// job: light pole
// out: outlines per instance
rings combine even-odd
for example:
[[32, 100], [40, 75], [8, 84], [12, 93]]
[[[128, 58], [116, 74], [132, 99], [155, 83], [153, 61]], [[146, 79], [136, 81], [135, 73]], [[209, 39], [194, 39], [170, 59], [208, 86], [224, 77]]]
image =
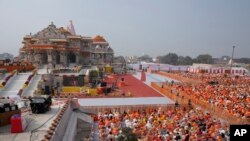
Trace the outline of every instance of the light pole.
[[231, 64], [230, 69], [230, 73], [232, 76], [232, 71], [233, 59], [235, 46], [233, 46], [233, 48], [231, 60], [231, 62], [230, 66]]

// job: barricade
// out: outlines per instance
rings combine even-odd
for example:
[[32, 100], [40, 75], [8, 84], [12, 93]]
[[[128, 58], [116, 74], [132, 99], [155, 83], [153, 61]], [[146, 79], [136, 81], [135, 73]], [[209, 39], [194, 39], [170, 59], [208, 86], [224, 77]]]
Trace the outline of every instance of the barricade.
[[87, 93], [92, 96], [96, 96], [98, 93], [97, 94], [97, 89], [87, 89]]
[[84, 91], [88, 88], [84, 87], [64, 87], [66, 86], [62, 87], [62, 92], [65, 93], [76, 92], [81, 93], [79, 92]]

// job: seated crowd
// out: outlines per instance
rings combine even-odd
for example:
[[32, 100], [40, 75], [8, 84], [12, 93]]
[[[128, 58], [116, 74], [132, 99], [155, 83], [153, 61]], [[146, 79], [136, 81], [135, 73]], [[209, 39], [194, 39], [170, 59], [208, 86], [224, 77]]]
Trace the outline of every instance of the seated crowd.
[[[195, 100], [204, 101], [209, 104], [217, 107], [223, 111], [226, 111], [231, 114], [237, 117], [244, 118], [242, 119], [250, 118], [250, 81], [249, 77], [241, 76], [243, 77], [235, 77], [233, 78], [222, 75], [215, 74], [215, 75], [210, 74], [208, 75], [202, 75], [201, 80], [206, 83], [193, 84], [191, 85], [180, 84], [176, 84], [172, 87], [172, 91], [176, 91], [176, 90], [181, 94], [183, 93], [188, 95], [191, 96], [193, 101]], [[191, 76], [195, 75], [196, 74], [192, 74]]]
[[187, 110], [186, 108], [176, 108], [164, 110], [160, 108], [158, 109], [144, 109], [132, 111], [127, 111], [122, 113], [118, 112], [104, 111], [106, 112], [99, 113], [98, 117], [99, 129], [99, 139], [103, 141], [120, 141], [122, 137], [123, 139], [126, 138], [125, 128], [131, 129], [133, 135], [140, 141], [170, 141], [174, 140], [179, 141], [204, 141], [208, 140], [215, 141], [213, 140], [224, 141], [229, 140], [228, 138], [229, 132], [228, 125], [212, 117], [209, 113], [201, 111], [200, 109], [191, 109]]

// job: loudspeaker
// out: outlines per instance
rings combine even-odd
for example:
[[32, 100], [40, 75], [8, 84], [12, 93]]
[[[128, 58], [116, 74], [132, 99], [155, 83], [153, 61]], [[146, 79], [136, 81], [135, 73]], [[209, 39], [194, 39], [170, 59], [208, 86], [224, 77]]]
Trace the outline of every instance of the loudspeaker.
[[10, 107], [10, 103], [4, 103], [4, 107]]
[[1, 102], [0, 104], [0, 113], [4, 113], [5, 111], [4, 106]]
[[111, 93], [111, 87], [107, 87], [107, 89], [106, 87], [104, 93], [107, 93], [105, 94], [110, 93]]
[[16, 104], [4, 103], [5, 104], [1, 103], [0, 104], [0, 113], [4, 113], [5, 112], [18, 110], [18, 106]]
[[18, 110], [18, 106], [14, 104], [11, 104], [10, 106], [10, 110], [13, 111]]
[[46, 94], [50, 94], [50, 90], [49, 86], [45, 86], [45, 90], [44, 93]]
[[5, 106], [7, 107], [4, 107], [5, 112], [9, 112], [10, 110], [10, 106]]
[[49, 110], [52, 103], [51, 96], [41, 95], [43, 96], [37, 97], [31, 97], [30, 100], [30, 106], [33, 114], [34, 113], [44, 113], [48, 111]]
[[101, 82], [100, 85], [100, 87], [106, 87], [107, 86], [107, 82]]
[[142, 70], [142, 65], [139, 65], [139, 70]]

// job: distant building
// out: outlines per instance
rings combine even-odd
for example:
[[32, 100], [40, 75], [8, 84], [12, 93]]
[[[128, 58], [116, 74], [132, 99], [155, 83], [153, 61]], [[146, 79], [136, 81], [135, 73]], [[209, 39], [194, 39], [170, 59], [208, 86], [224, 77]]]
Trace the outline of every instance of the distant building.
[[126, 73], [127, 64], [126, 59], [122, 56], [117, 56], [116, 58], [115, 56], [112, 64], [113, 70], [114, 73], [119, 74]]
[[125, 59], [127, 63], [137, 63], [139, 61], [137, 56], [125, 56]]
[[231, 57], [227, 56], [223, 56], [220, 58], [213, 58], [214, 65], [215, 64], [228, 64], [229, 60], [230, 62]]
[[114, 53], [113, 49], [109, 45], [109, 44], [103, 37], [98, 35], [92, 38], [87, 36], [75, 35], [75, 30], [71, 20], [67, 30], [62, 27], [58, 28], [52, 23], [47, 27], [33, 35], [26, 35], [23, 39], [23, 46], [20, 50], [20, 54], [19, 56], [22, 60], [30, 62], [37, 66], [44, 64], [48, 64], [50, 68], [57, 66], [67, 66], [71, 63], [81, 64], [86, 65], [93, 64], [98, 65], [102, 65], [106, 63], [111, 63]]
[[219, 66], [219, 65], [203, 64], [193, 64], [193, 65], [189, 67], [188, 71], [190, 72], [199, 73], [212, 73], [214, 74], [219, 73], [217, 74], [222, 73], [226, 73], [230, 74], [230, 71], [232, 74], [239, 75], [244, 75], [248, 73], [248, 70], [246, 68], [240, 67], [232, 67], [232, 68], [228, 65]]
[[0, 55], [0, 60], [2, 60], [9, 59], [11, 60], [15, 57], [11, 54], [7, 53], [3, 53], [1, 54]]

